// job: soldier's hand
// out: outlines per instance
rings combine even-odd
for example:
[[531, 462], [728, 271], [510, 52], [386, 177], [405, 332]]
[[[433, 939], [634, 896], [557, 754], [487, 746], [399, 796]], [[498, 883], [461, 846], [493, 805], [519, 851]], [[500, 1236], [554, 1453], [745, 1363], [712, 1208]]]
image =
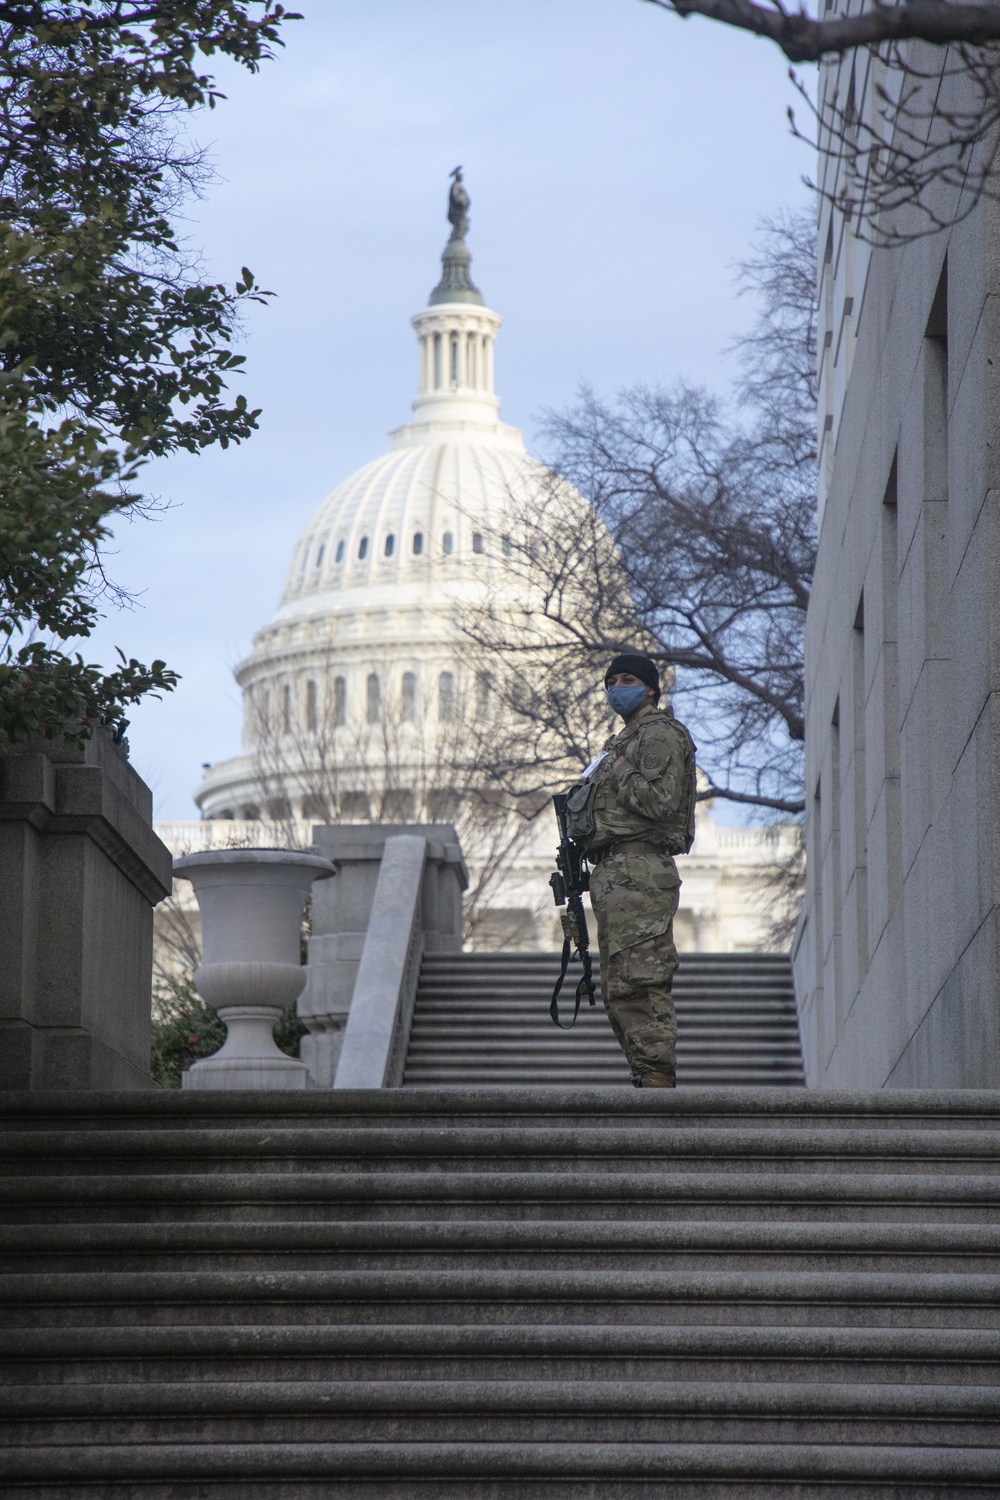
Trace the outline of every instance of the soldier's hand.
[[624, 756], [619, 756], [613, 763], [612, 768], [612, 772], [618, 772], [627, 766], [627, 762]]

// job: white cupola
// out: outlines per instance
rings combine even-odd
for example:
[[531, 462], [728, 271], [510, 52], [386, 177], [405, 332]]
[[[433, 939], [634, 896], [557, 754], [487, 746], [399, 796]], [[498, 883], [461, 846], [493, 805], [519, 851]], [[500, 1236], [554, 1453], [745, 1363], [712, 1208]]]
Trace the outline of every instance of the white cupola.
[[442, 274], [426, 308], [412, 318], [420, 349], [420, 371], [418, 395], [412, 404], [418, 428], [429, 422], [496, 424], [500, 402], [494, 391], [494, 345], [502, 319], [485, 305], [482, 295], [470, 278], [471, 254], [464, 240], [469, 226], [469, 199], [463, 186], [460, 167], [453, 172], [447, 213], [453, 229], [442, 255]]
[[[493, 352], [502, 318], [487, 307], [470, 274], [471, 257], [466, 242], [469, 200], [456, 168], [447, 202], [451, 233], [443, 252], [441, 277], [425, 308], [412, 319], [420, 349], [420, 379], [411, 421], [389, 433], [389, 450], [340, 482], [309, 519], [294, 550], [277, 612], [256, 634], [251, 652], [235, 669], [246, 707], [244, 754], [212, 766], [195, 796], [206, 817], [247, 816], [241, 809], [262, 807], [273, 800], [261, 762], [262, 724], [283, 755], [296, 760], [284, 794], [294, 808], [307, 807], [319, 760], [336, 750], [337, 765], [358, 792], [382, 775], [375, 747], [366, 741], [365, 763], [353, 766], [366, 729], [369, 704], [379, 704], [405, 724], [418, 713], [425, 754], [435, 742], [440, 675], [460, 684], [466, 641], [457, 619], [505, 584], [512, 519], [542, 505], [551, 488], [552, 475], [526, 453], [521, 432], [499, 420], [500, 399], [494, 393]], [[324, 724], [333, 738], [323, 742]]]

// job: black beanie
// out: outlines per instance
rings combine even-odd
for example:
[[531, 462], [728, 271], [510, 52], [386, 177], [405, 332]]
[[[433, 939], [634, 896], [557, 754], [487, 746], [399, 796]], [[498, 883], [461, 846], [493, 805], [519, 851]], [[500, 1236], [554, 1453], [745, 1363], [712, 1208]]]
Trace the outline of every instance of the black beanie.
[[610, 676], [623, 672], [629, 673], [637, 677], [644, 683], [658, 692], [660, 688], [659, 674], [656, 664], [649, 658], [641, 655], [619, 654], [613, 658], [605, 673], [605, 685]]

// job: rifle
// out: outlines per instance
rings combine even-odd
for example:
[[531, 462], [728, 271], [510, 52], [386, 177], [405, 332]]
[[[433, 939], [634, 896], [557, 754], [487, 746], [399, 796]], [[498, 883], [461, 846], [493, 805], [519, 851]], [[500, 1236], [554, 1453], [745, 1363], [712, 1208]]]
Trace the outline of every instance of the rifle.
[[[562, 1029], [571, 1029], [578, 1017], [583, 991], [587, 993], [591, 1007], [596, 1003], [587, 924], [581, 897], [589, 888], [589, 872], [583, 852], [569, 836], [567, 818], [567, 794], [556, 794], [553, 798], [560, 839], [556, 855], [557, 870], [551, 875], [549, 882], [556, 906], [567, 906], [566, 912], [559, 914], [564, 933], [560, 973], [550, 1002], [550, 1014], [554, 1023]], [[567, 1027], [559, 1020], [558, 998], [567, 974], [572, 946], [583, 964], [583, 975], [576, 989], [574, 1015]]]

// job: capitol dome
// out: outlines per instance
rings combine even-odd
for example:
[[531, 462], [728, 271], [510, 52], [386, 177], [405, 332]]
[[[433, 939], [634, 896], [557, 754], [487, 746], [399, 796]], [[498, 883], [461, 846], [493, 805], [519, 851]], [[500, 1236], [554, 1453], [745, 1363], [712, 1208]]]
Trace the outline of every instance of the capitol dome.
[[[461, 627], [485, 600], [525, 604], [525, 568], [505, 568], [505, 554], [531, 558], [541, 529], [525, 538], [527, 518], [539, 516], [554, 497], [564, 525], [597, 524], [585, 500], [527, 455], [520, 432], [501, 422], [493, 382], [493, 349], [501, 321], [471, 281], [465, 193], [458, 182], [448, 202], [452, 233], [442, 257], [443, 272], [426, 308], [412, 319], [419, 343], [419, 380], [412, 421], [390, 433], [388, 451], [339, 484], [315, 511], [293, 551], [278, 609], [235, 672], [244, 700], [243, 753], [209, 768], [195, 796], [203, 815], [198, 824], [157, 824], [157, 830], [176, 853], [237, 843], [311, 842], [313, 823], [457, 821], [478, 904], [467, 911], [466, 944], [475, 948], [557, 948], [563, 939], [548, 889], [555, 833], [551, 818], [523, 824], [505, 844], [475, 825], [456, 753], [477, 737], [498, 758], [505, 754], [502, 719], [488, 701], [491, 683]], [[680, 947], [704, 951], [770, 946], [759, 893], [775, 858], [772, 829], [717, 828], [702, 806], [695, 848], [684, 864], [685, 901], [675, 926]]]
[[[205, 818], [422, 821], [450, 815], [447, 796], [427, 770], [428, 741], [459, 717], [457, 705], [487, 690], [462, 661], [462, 612], [506, 588], [504, 562], [517, 544], [505, 531], [505, 518], [519, 514], [553, 484], [550, 471], [527, 455], [520, 431], [500, 421], [493, 381], [494, 347], [501, 320], [471, 281], [465, 194], [458, 183], [450, 201], [451, 236], [442, 257], [443, 272], [426, 308], [412, 319], [419, 346], [419, 381], [411, 421], [390, 433], [388, 451], [339, 484], [312, 515], [293, 552], [277, 613], [255, 636], [251, 652], [235, 669], [244, 699], [244, 754], [209, 768], [195, 796]], [[391, 751], [370, 729], [392, 724], [397, 740]], [[416, 735], [406, 725], [420, 725], [422, 772], [416, 766]], [[439, 750], [436, 780], [448, 782]], [[389, 776], [386, 758], [400, 762]]]

